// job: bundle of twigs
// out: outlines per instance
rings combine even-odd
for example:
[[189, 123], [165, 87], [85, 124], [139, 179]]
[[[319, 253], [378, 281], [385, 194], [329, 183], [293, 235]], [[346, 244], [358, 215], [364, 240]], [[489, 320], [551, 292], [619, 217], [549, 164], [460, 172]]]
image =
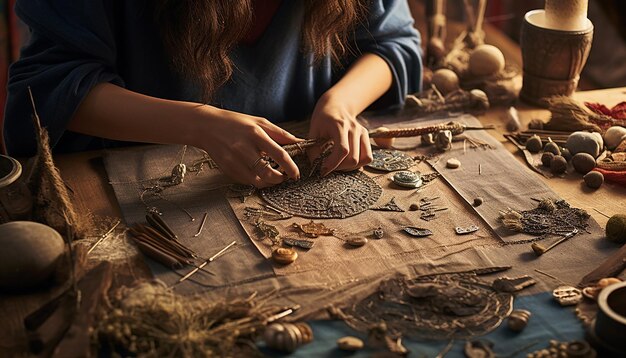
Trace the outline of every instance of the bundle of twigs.
[[451, 122], [447, 123], [428, 126], [403, 128], [396, 129], [380, 128], [370, 131], [368, 136], [371, 138], [388, 138], [411, 137], [420, 136], [424, 134], [435, 133], [447, 130], [451, 131], [453, 135], [458, 135], [469, 130], [475, 130], [494, 129], [494, 126], [477, 127], [473, 127], [457, 122]]
[[[100, 346], [107, 345], [114, 351], [125, 356], [129, 354], [147, 357], [223, 357], [248, 356], [255, 353], [254, 338], [283, 308], [266, 304], [270, 297], [259, 298], [253, 295], [245, 299], [238, 299], [227, 301], [210, 301], [199, 296], [184, 296], [175, 294], [163, 284], [155, 282], [142, 282], [131, 288], [122, 287], [113, 298], [108, 307], [101, 312], [101, 316], [93, 333]], [[245, 352], [240, 351], [247, 348]]]

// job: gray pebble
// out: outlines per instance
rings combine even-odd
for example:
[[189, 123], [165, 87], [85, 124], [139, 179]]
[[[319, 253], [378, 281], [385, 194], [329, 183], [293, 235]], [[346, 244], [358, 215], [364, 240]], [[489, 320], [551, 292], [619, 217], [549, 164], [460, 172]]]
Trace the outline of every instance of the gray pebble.
[[533, 153], [538, 153], [542, 148], [542, 142], [539, 136], [535, 135], [533, 135], [527, 140], [526, 145], [526, 149]]
[[549, 168], [551, 166], [552, 160], [553, 160], [555, 156], [553, 153], [549, 152], [544, 152], [541, 157], [541, 159], [542, 165]]
[[447, 168], [454, 169], [458, 168], [461, 166], [461, 162], [457, 159], [455, 158], [451, 158], [447, 160], [446, 165]]
[[587, 153], [591, 155], [595, 158], [598, 157], [603, 146], [603, 141], [602, 136], [598, 133], [592, 133], [579, 131], [571, 134], [568, 138], [566, 142], [566, 146], [572, 155], [580, 153]]
[[568, 149], [566, 148], [562, 148], [561, 152], [561, 156], [563, 156], [568, 162], [572, 159], [572, 155]]
[[557, 155], [558, 156], [554, 156], [553, 160], [551, 161], [550, 168], [552, 173], [557, 174], [561, 174], [566, 172], [567, 166], [567, 162], [563, 156]]
[[572, 157], [571, 161], [574, 168], [577, 172], [584, 175], [591, 171], [596, 166], [596, 162], [593, 156], [587, 153], [578, 153]]
[[591, 171], [590, 172], [584, 175], [583, 177], [584, 181], [589, 188], [596, 189], [600, 187], [603, 183], [604, 181], [604, 177], [601, 172]]

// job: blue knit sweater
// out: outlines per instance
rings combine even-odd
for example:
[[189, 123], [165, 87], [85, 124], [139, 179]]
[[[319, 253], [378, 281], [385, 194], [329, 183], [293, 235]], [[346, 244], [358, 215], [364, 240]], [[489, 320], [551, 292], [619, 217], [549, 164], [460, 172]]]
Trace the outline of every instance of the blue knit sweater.
[[[36, 150], [27, 87], [31, 86], [43, 125], [48, 129], [55, 152], [63, 152], [101, 148], [120, 144], [113, 141], [81, 135], [65, 128], [86, 94], [98, 83], [109, 82], [146, 95], [175, 100], [198, 101], [200, 92], [171, 68], [157, 29], [145, 0], [17, 0], [16, 13], [31, 29], [31, 40], [22, 50], [20, 59], [10, 67], [4, 126], [4, 138], [9, 154], [16, 156], [31, 156]], [[312, 57], [302, 51], [300, 31], [303, 15], [303, 1], [289, 0], [282, 3], [264, 32], [254, 45], [238, 45], [231, 54], [236, 68], [231, 80], [219, 89], [212, 104], [218, 107], [264, 117], [274, 122], [305, 119], [310, 115], [318, 98], [336, 82], [354, 58], [346, 58], [344, 66], [331, 66], [330, 57], [313, 66]], [[353, 42], [361, 53], [374, 53], [386, 60], [393, 72], [394, 82], [392, 89], [385, 96], [387, 104], [401, 105], [406, 94], [419, 90], [421, 79], [420, 40], [405, 0], [372, 0], [367, 21], [356, 30]]]

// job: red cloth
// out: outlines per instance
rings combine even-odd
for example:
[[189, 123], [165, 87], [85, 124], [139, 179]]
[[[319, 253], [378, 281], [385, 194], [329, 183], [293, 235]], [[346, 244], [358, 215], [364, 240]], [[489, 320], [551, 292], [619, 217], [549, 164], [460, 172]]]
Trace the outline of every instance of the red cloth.
[[595, 168], [592, 170], [602, 173], [606, 182], [611, 182], [624, 186], [626, 186], [626, 171], [612, 171], [599, 168]]
[[280, 5], [282, 0], [253, 0], [253, 6], [254, 16], [252, 25], [247, 33], [240, 43], [247, 45], [253, 45], [262, 35], [274, 16]]
[[606, 115], [616, 119], [626, 119], [626, 102], [622, 102], [609, 109], [609, 108], [602, 104], [598, 103], [585, 102], [585, 104], [589, 109], [598, 114]]

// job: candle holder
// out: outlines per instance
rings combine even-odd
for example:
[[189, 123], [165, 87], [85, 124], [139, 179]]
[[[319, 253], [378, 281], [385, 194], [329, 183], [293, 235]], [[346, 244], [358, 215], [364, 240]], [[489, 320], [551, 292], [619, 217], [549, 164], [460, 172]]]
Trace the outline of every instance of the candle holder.
[[547, 28], [542, 26], [545, 22], [545, 10], [533, 10], [526, 13], [521, 31], [521, 39], [520, 43], [523, 61], [523, 85], [520, 94], [521, 99], [531, 104], [547, 108], [547, 99], [558, 95], [571, 96], [577, 87], [580, 75], [590, 51], [593, 37], [593, 25], [590, 20], [586, 19], [587, 26], [581, 30], [563, 30]]

